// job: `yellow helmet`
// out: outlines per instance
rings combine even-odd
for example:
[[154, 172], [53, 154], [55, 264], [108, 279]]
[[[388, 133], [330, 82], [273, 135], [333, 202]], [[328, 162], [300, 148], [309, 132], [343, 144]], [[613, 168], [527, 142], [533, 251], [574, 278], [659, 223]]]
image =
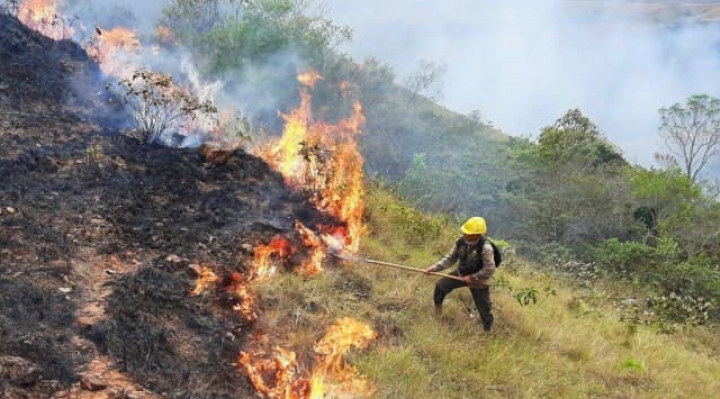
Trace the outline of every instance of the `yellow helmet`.
[[481, 217], [472, 217], [465, 222], [461, 227], [461, 232], [468, 235], [485, 234], [487, 230], [485, 219]]

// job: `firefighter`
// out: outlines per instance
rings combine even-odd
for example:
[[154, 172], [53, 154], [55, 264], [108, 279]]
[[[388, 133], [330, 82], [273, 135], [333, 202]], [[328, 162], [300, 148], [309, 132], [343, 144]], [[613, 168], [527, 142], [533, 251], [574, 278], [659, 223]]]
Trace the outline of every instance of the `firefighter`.
[[434, 302], [436, 316], [441, 314], [443, 301], [447, 294], [458, 288], [465, 287], [469, 288], [478, 311], [485, 331], [491, 331], [494, 319], [491, 309], [489, 282], [496, 269], [493, 245], [486, 239], [487, 228], [485, 219], [481, 217], [472, 217], [463, 224], [460, 229], [463, 235], [457, 239], [449, 253], [436, 263], [426, 269], [425, 273], [441, 271], [450, 267], [457, 263], [458, 267], [449, 274], [460, 277], [463, 281], [444, 277], [436, 283], [434, 291]]

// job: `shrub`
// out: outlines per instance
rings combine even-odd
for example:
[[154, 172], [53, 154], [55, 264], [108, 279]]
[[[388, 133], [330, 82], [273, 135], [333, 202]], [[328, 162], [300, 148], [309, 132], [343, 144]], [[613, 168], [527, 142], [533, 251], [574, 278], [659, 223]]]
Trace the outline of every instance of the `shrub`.
[[620, 242], [616, 237], [605, 241], [594, 247], [589, 248], [586, 252], [592, 262], [596, 263], [600, 269], [625, 277], [633, 277], [638, 273], [649, 269], [649, 266], [659, 260], [655, 248], [636, 242]]
[[677, 321], [688, 321], [699, 325], [710, 319], [720, 319], [720, 273], [717, 269], [708, 264], [709, 260], [704, 258], [697, 258], [690, 261], [681, 263], [666, 263], [659, 266], [648, 276], [661, 294], [651, 300], [651, 306], [661, 315]]
[[150, 71], [137, 71], [131, 78], [123, 79], [117, 83], [123, 91], [122, 95], [125, 102], [131, 109], [143, 140], [147, 143], [152, 143], [158, 140], [170, 129], [184, 128], [188, 132], [192, 131], [191, 123], [201, 117], [209, 118], [214, 116], [217, 110], [211, 102], [207, 101], [202, 102], [195, 96], [175, 83], [171, 75], [158, 73]]
[[711, 302], [702, 297], [680, 296], [671, 291], [669, 295], [658, 295], [648, 299], [648, 306], [659, 316], [663, 318], [678, 322], [700, 325], [705, 324], [710, 318], [713, 307]]

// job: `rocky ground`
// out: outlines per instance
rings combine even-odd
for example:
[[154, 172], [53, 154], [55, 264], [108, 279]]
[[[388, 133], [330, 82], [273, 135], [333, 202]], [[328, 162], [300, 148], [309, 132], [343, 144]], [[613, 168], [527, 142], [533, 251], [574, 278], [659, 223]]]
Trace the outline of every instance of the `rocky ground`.
[[238, 301], [234, 298], [190, 295], [199, 265], [208, 266], [220, 276], [248, 271], [254, 247], [282, 231], [292, 239], [295, 219], [311, 226], [324, 217], [301, 196], [285, 186], [283, 179], [262, 161], [240, 150], [228, 152], [171, 148], [144, 144], [121, 133], [129, 118], [107, 92], [96, 66], [75, 43], [53, 41], [30, 31], [11, 16], [0, 15], [0, 398], [246, 398], [254, 396], [254, 389], [233, 363], [255, 328], [222, 301]]

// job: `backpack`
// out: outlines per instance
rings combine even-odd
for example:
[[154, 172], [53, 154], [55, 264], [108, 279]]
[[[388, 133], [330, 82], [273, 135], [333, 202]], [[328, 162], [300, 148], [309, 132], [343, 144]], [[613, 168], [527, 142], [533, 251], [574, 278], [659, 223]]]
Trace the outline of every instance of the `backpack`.
[[494, 255], [494, 260], [496, 268], [500, 266], [503, 260], [503, 258], [502, 253], [500, 249], [493, 241], [487, 240], [491, 245], [493, 249]]
[[[494, 260], [496, 268], [500, 266], [503, 260], [502, 252], [501, 251], [499, 247], [492, 241], [486, 238], [483, 238], [483, 242], [478, 245], [479, 248], [482, 248], [486, 242], [490, 243], [493, 249], [494, 256]], [[460, 244], [465, 246], [464, 241], [462, 237], [458, 239], [458, 243], [462, 243]], [[481, 269], [483, 267], [481, 267], [477, 269]]]

